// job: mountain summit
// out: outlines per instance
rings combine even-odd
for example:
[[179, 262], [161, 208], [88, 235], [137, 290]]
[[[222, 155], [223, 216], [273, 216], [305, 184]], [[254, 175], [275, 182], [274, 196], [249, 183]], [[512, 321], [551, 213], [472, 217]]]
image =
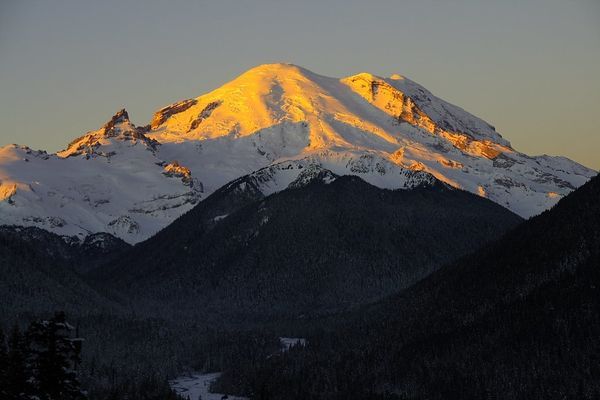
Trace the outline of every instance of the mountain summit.
[[[318, 75], [300, 67], [288, 64], [266, 64], [254, 68], [216, 90], [200, 97], [177, 103], [159, 110], [153, 118], [153, 137], [163, 142], [194, 139], [201, 140], [229, 135], [248, 136], [262, 129], [285, 123], [308, 123], [308, 145], [311, 150], [334, 146], [345, 147], [381, 147], [402, 144], [402, 136], [388, 127], [389, 119], [382, 120], [381, 112], [393, 117], [397, 123], [404, 122], [424, 128], [432, 133], [436, 130], [448, 129], [466, 134], [478, 139], [509, 145], [490, 125], [446, 103], [434, 105], [425, 90], [404, 78], [384, 79], [364, 73], [342, 79], [330, 78]], [[363, 134], [380, 143], [363, 143], [356, 137], [345, 132], [343, 124], [361, 130]], [[420, 108], [411, 97], [419, 97], [422, 103]], [[365, 100], [380, 111], [364, 106]], [[431, 118], [420, 109], [430, 110]]]
[[594, 175], [593, 171], [565, 158], [546, 156], [530, 157], [515, 150], [490, 124], [437, 97], [420, 85], [399, 75], [384, 79], [366, 72], [340, 79], [322, 76], [291, 64], [266, 64], [254, 68], [212, 92], [163, 107], [155, 113], [148, 126], [135, 127], [123, 109], [98, 131], [92, 131], [71, 143], [64, 151], [51, 155], [13, 144], [0, 149], [0, 223], [38, 226], [60, 234], [84, 236], [94, 232], [110, 232], [132, 243], [145, 239], [158, 231], [222, 185], [250, 173], [260, 181], [260, 190], [267, 194], [286, 188], [307, 166], [318, 166], [338, 175], [357, 175], [375, 186], [392, 189], [409, 189], [436, 179], [450, 186], [472, 192], [496, 202], [526, 218], [546, 209]]

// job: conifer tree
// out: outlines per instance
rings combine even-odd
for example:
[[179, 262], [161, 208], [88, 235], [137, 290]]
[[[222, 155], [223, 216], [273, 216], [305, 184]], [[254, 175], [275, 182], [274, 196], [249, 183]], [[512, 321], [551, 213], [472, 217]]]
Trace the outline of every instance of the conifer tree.
[[6, 392], [7, 378], [7, 371], [8, 373], [7, 364], [8, 358], [5, 335], [3, 330], [0, 326], [0, 398], [4, 398], [8, 396]]
[[20, 332], [19, 327], [15, 325], [10, 335], [8, 342], [8, 350], [7, 350], [5, 371], [6, 383], [3, 390], [6, 392], [6, 399], [15, 400], [28, 398], [30, 391], [26, 361], [27, 355], [27, 344], [24, 335]]
[[31, 380], [35, 393], [41, 400], [77, 400], [85, 397], [81, 391], [76, 369], [80, 362], [81, 339], [71, 337], [72, 326], [66, 322], [64, 312], [58, 312], [51, 320], [31, 323], [27, 333], [30, 348]]

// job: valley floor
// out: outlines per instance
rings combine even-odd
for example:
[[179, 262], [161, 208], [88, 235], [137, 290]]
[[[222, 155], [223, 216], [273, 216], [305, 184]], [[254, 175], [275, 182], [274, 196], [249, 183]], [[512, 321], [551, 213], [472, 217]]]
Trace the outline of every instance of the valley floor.
[[[194, 400], [222, 400], [226, 395], [228, 400], [248, 400], [244, 397], [231, 396], [221, 393], [213, 393], [209, 391], [211, 384], [221, 376], [221, 372], [211, 373], [192, 372], [191, 374], [184, 375], [170, 381], [169, 384], [173, 391], [185, 399]], [[280, 337], [281, 351], [285, 352], [294, 346], [305, 346], [307, 342], [305, 338], [300, 338]]]
[[[169, 382], [172, 389], [179, 395], [185, 399], [194, 400], [220, 400], [225, 398], [226, 394], [212, 393], [209, 391], [211, 383], [217, 379], [222, 373], [211, 373], [207, 374], [197, 373], [191, 373], [191, 374], [179, 377]], [[248, 400], [244, 397], [226, 396], [227, 400]]]

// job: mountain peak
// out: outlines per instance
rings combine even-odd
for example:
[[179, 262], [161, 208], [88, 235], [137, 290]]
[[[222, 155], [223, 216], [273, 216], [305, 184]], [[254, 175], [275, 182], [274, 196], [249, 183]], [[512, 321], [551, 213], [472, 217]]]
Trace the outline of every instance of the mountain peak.
[[[0, 202], [0, 223], [40, 225], [37, 221], [65, 221], [56, 232], [86, 236], [90, 232], [117, 232], [126, 240], [139, 241], [149, 236], [192, 207], [197, 201], [237, 178], [260, 171], [256, 176], [263, 194], [284, 190], [300, 176], [299, 182], [310, 176], [308, 166], [315, 165], [338, 176], [355, 175], [376, 186], [389, 189], [410, 189], [420, 182], [436, 179], [450, 185], [485, 197], [525, 217], [540, 213], [587, 180], [594, 172], [567, 159], [548, 157], [530, 157], [515, 150], [490, 124], [436, 96], [417, 83], [398, 75], [386, 79], [365, 71], [342, 79], [319, 75], [296, 65], [284, 63], [273, 63], [256, 66], [211, 92], [163, 107], [155, 113], [150, 126], [135, 127], [125, 109], [120, 110], [101, 127], [75, 140], [57, 156], [29, 153], [25, 150], [7, 149], [0, 153], [0, 178], [5, 200]], [[77, 213], [68, 211], [61, 199], [79, 204]]]
[[405, 77], [399, 74], [395, 73], [393, 74], [388, 78], [391, 80], [404, 80], [405, 78]]
[[311, 72], [304, 68], [294, 64], [281, 62], [279, 63], [271, 63], [261, 64], [251, 68], [240, 75], [241, 76], [247, 75], [270, 74], [294, 74], [306, 72]]
[[[260, 168], [288, 157], [299, 159], [308, 157], [320, 161], [334, 157], [337, 163], [344, 159], [349, 169], [360, 171], [364, 169], [358, 164], [367, 163], [374, 170], [399, 169], [423, 171], [452, 186], [484, 195], [522, 215], [528, 216], [557, 201], [565, 192], [554, 198], [550, 176], [555, 176], [562, 187], [568, 187], [564, 182], [574, 179], [581, 185], [590, 171], [571, 162], [565, 169], [556, 161], [538, 160], [550, 170], [543, 172], [526, 156], [518, 152], [489, 124], [464, 110], [437, 97], [421, 85], [396, 73], [387, 79], [366, 71], [340, 79], [319, 75], [297, 65], [286, 63], [270, 63], [253, 67], [219, 88], [201, 96], [165, 107], [155, 114], [148, 136], [164, 144], [190, 142], [202, 143], [202, 157], [213, 157], [207, 148], [224, 146], [225, 151], [232, 160], [239, 160], [240, 154], [230, 154], [229, 142], [248, 147], [250, 154], [257, 152], [259, 159], [255, 165]], [[509, 193], [519, 193], [532, 198], [530, 203], [511, 200]], [[532, 170], [530, 176], [519, 172], [519, 165], [531, 165]], [[220, 160], [224, 153], [218, 154], [213, 156]], [[182, 158], [175, 153], [172, 158]]]
[[125, 108], [121, 108], [103, 127], [109, 129], [113, 128], [116, 125], [130, 122], [128, 113]]
[[271, 63], [258, 65], [244, 72], [223, 87], [227, 87], [233, 85], [237, 86], [249, 84], [259, 86], [271, 86], [275, 84], [281, 84], [282, 81], [307, 81], [311, 80], [318, 75], [300, 66], [288, 63]]
[[375, 75], [369, 72], [362, 72], [355, 74], [345, 78], [342, 80], [359, 79], [365, 79], [363, 80], [371, 81], [382, 80], [382, 78]]
[[146, 137], [145, 134], [150, 127], [137, 127], [130, 122], [128, 113], [125, 108], [121, 109], [106, 122], [99, 130], [91, 131], [69, 143], [66, 149], [57, 154], [62, 158], [74, 156], [84, 155], [88, 157], [99, 155], [109, 157], [114, 154], [114, 150], [102, 151], [97, 150], [103, 146], [109, 146], [113, 143], [113, 139], [122, 142], [129, 141], [134, 144], [140, 141], [144, 142], [153, 151], [158, 143]]
[[307, 75], [315, 75], [314, 73], [302, 67], [289, 63], [268, 63], [258, 65], [251, 68], [242, 73], [224, 86], [235, 85], [241, 85], [250, 83], [259, 84], [257, 83], [268, 84], [271, 82], [284, 79], [306, 79]]

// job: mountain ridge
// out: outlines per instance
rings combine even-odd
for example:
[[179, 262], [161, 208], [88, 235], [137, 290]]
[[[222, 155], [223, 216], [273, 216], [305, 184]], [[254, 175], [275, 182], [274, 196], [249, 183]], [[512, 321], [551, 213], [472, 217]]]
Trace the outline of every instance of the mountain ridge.
[[531, 157], [516, 151], [490, 124], [435, 96], [425, 88], [404, 77], [381, 78], [366, 72], [340, 79], [322, 76], [291, 64], [266, 64], [251, 69], [223, 86], [201, 96], [167, 105], [156, 112], [148, 125], [139, 128], [131, 123], [125, 110], [121, 110], [99, 130], [91, 131], [70, 143], [64, 151], [52, 154], [11, 145], [0, 148], [0, 224], [35, 226], [66, 236], [78, 236], [81, 240], [90, 233], [108, 232], [130, 243], [137, 243], [153, 235], [223, 185], [240, 177], [281, 163], [312, 164], [327, 169], [338, 175], [356, 175], [379, 187], [393, 189], [407, 188], [407, 175], [420, 172], [450, 185], [486, 197], [526, 218], [541, 212], [590, 178], [595, 172], [566, 158], [545, 156]]
[[88, 275], [91, 280], [116, 292], [125, 293], [126, 297], [143, 308], [158, 309], [160, 304], [170, 304], [169, 315], [182, 312], [191, 318], [194, 314], [206, 319], [206, 310], [216, 310], [223, 321], [233, 313], [239, 318], [258, 318], [316, 314], [365, 303], [408, 286], [435, 270], [444, 263], [464, 254], [516, 226], [522, 219], [508, 210], [488, 200], [437, 181], [416, 186], [411, 190], [390, 190], [377, 188], [356, 176], [337, 176], [330, 171], [310, 166], [303, 168], [299, 179], [270, 194], [263, 194], [261, 176], [248, 175], [226, 185], [153, 237], [123, 252], [118, 259], [100, 265]]
[[596, 176], [549, 210], [520, 224], [494, 241], [439, 269], [409, 288], [354, 312], [322, 319], [304, 336], [309, 344], [282, 356], [230, 364], [223, 375], [219, 389], [240, 395], [260, 392], [266, 397], [286, 399], [312, 398], [461, 399], [563, 399], [567, 398], [596, 399], [600, 393], [598, 358], [600, 319], [596, 311], [600, 305], [600, 202], [600, 176]]

